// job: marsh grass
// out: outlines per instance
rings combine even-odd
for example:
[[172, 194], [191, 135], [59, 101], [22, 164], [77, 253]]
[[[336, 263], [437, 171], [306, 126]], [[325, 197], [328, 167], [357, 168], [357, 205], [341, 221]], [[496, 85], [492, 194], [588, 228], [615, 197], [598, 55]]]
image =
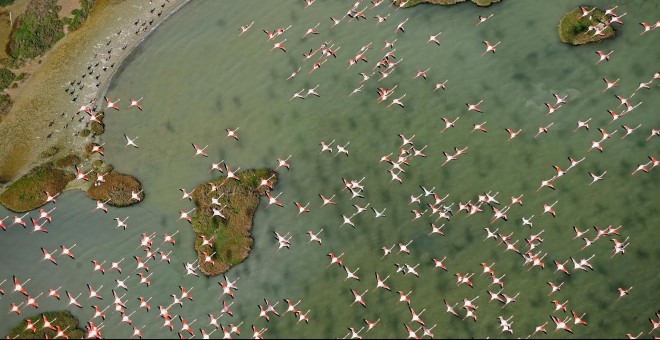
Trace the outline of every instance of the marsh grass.
[[96, 143], [88, 143], [85, 147], [85, 152], [86, 156], [88, 156], [92, 155], [92, 151], [95, 144]]
[[55, 166], [60, 169], [70, 169], [81, 162], [81, 158], [78, 155], [72, 154], [65, 156], [55, 161]]
[[51, 163], [46, 163], [36, 168], [32, 171], [9, 186], [0, 196], [0, 203], [8, 209], [14, 212], [26, 212], [42, 206], [46, 203], [46, 196], [44, 192], [48, 191], [52, 196], [62, 192], [66, 187], [69, 181], [73, 180], [75, 177], [72, 172], [68, 172], [57, 168]]
[[7, 94], [0, 94], [0, 122], [2, 119], [2, 115], [9, 111], [11, 107], [12, 103], [10, 96]]
[[100, 173], [104, 174], [112, 172], [114, 170], [114, 166], [110, 164], [104, 163], [102, 159], [97, 159], [91, 162], [93, 173], [94, 171], [94, 176], [96, 176], [96, 173]]
[[560, 40], [564, 43], [575, 45], [582, 45], [606, 39], [612, 38], [616, 35], [614, 29], [610, 26], [603, 31], [604, 36], [594, 36], [593, 32], [588, 32], [589, 26], [595, 26], [602, 22], [603, 23], [609, 22], [604, 12], [596, 8], [589, 17], [581, 18], [582, 13], [580, 8], [576, 8], [565, 15], [560, 21], [558, 28]]
[[[129, 175], [121, 174], [117, 172], [110, 172], [104, 176], [105, 183], [102, 183], [97, 186], [92, 185], [87, 191], [87, 195], [90, 199], [95, 200], [105, 201], [109, 200], [108, 205], [116, 207], [123, 207], [132, 205], [140, 202], [131, 200], [131, 192], [133, 191], [137, 192], [141, 191], [141, 183], [134, 177]], [[94, 180], [96, 175], [94, 173], [94, 177], [90, 177], [90, 181]], [[143, 194], [139, 195], [143, 198]]]
[[66, 17], [62, 19], [68, 26], [71, 31], [75, 30], [81, 27], [83, 23], [89, 15], [90, 12], [96, 0], [79, 0], [80, 4], [80, 8], [76, 9], [71, 12], [71, 17]]
[[99, 136], [103, 134], [105, 132], [105, 128], [104, 124], [95, 122], [91, 122], [90, 126], [90, 130], [95, 136]]
[[13, 72], [6, 68], [0, 68], [0, 91], [1, 91], [7, 88], [15, 81], [17, 77], [16, 76]]
[[[42, 314], [51, 322], [54, 328], [58, 326], [63, 330], [69, 328], [65, 333], [70, 339], [78, 339], [83, 338], [84, 334], [83, 330], [78, 327], [79, 322], [69, 311], [57, 311], [55, 312], [48, 312], [24, 319], [16, 326], [11, 330], [8, 336], [9, 338], [32, 339], [56, 338], [57, 332], [49, 329], [42, 329]], [[30, 320], [35, 326], [37, 332], [26, 331], [27, 320]]]
[[78, 135], [81, 137], [87, 137], [91, 134], [91, 130], [85, 128], [80, 131]]
[[101, 113], [97, 115], [98, 122], [92, 121], [89, 126], [90, 131], [96, 136], [100, 136], [101, 135], [105, 132], [105, 128], [104, 119], [105, 115], [103, 111]]
[[[212, 192], [210, 183], [201, 184], [196, 187], [192, 197], [197, 208], [192, 220], [192, 227], [197, 236], [194, 245], [199, 257], [200, 268], [205, 275], [210, 276], [220, 275], [246, 259], [252, 247], [253, 240], [250, 234], [253, 222], [253, 218], [259, 204], [260, 197], [266, 193], [263, 187], [259, 188], [260, 179], [275, 176], [271, 183], [276, 183], [277, 177], [275, 170], [264, 169], [242, 171], [238, 175], [240, 182], [222, 177], [211, 181], [221, 187], [217, 192]], [[222, 195], [220, 202], [225, 207], [222, 211], [226, 218], [214, 217], [211, 208], [211, 199]], [[213, 247], [206, 246], [202, 247], [201, 235], [203, 235], [209, 240], [214, 237]], [[204, 262], [204, 253], [211, 254], [215, 252], [213, 264]]]
[[42, 157], [47, 159], [57, 155], [60, 150], [61, 149], [57, 146], [51, 146], [42, 152]]
[[28, 5], [26, 12], [17, 19], [17, 27], [12, 33], [9, 45], [9, 52], [11, 57], [17, 60], [27, 60], [32, 59], [43, 54], [60, 39], [64, 36], [63, 24], [58, 17], [59, 6], [56, 0], [31, 0]]

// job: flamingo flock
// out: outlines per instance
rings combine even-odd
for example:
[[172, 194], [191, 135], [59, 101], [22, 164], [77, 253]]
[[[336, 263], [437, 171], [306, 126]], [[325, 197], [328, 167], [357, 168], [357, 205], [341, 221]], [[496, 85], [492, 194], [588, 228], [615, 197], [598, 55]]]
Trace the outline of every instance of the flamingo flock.
[[[387, 207], [372, 207], [366, 177], [333, 179], [339, 191], [319, 193], [320, 201], [304, 202], [287, 193], [273, 193], [272, 177], [261, 179], [259, 188], [265, 190], [267, 207], [282, 208], [301, 218], [321, 210], [336, 210], [337, 223], [331, 226], [292, 231], [272, 230], [274, 255], [296, 251], [296, 247], [312, 247], [329, 261], [324, 270], [342, 286], [341, 296], [334, 297], [337, 305], [364, 312], [362, 321], [345, 327], [336, 337], [359, 339], [381, 325], [381, 319], [370, 303], [375, 300], [392, 302], [390, 312], [406, 315], [406, 321], [393, 336], [412, 338], [433, 337], [435, 328], [445, 328], [438, 318], [443, 311], [462, 322], [492, 324], [501, 335], [532, 336], [562, 331], [587, 337], [591, 311], [584, 311], [578, 302], [564, 297], [571, 288], [570, 276], [596, 275], [600, 269], [594, 259], [619, 260], [632, 242], [624, 225], [592, 226], [552, 226], [553, 220], [570, 208], [571, 202], [550, 199], [534, 206], [531, 196], [566, 189], [557, 183], [569, 177], [578, 178], [582, 186], [595, 188], [617, 175], [600, 166], [585, 169], [581, 162], [594, 159], [627, 137], [639, 143], [656, 143], [660, 130], [643, 124], [612, 126], [615, 120], [626, 120], [660, 84], [660, 72], [637, 80], [604, 74], [605, 89], [594, 94], [609, 104], [610, 124], [596, 125], [591, 116], [599, 113], [579, 113], [576, 128], [563, 126], [552, 118], [569, 113], [575, 95], [547, 92], [547, 102], [528, 109], [546, 120], [539, 128], [519, 125], [495, 130], [497, 116], [495, 104], [479, 98], [466, 98], [466, 109], [444, 114], [437, 128], [439, 137], [467, 125], [470, 141], [445, 148], [415, 140], [415, 133], [384, 137], [396, 145], [384, 155], [358, 160], [382, 168], [397, 190], [424, 159], [433, 155], [443, 161], [437, 169], [447, 169], [478, 154], [470, 140], [481, 138], [499, 138], [512, 146], [528, 135], [527, 142], [541, 142], [545, 135], [566, 133], [597, 136], [589, 143], [575, 146], [574, 153], [534, 175], [540, 184], [536, 191], [509, 191], [483, 190], [458, 198], [439, 187], [419, 185], [419, 190], [409, 193], [410, 225], [423, 225], [424, 233], [413, 239], [397, 240], [374, 250], [384, 261], [393, 261], [389, 271], [358, 267], [357, 260], [322, 239], [330, 233], [369, 228], [364, 217], [388, 221]], [[143, 331], [158, 327], [183, 337], [240, 336], [243, 328], [250, 337], [261, 340], [269, 329], [255, 325], [260, 319], [270, 324], [290, 316], [297, 328], [313, 325], [322, 312], [310, 308], [304, 299], [293, 300], [285, 296], [264, 298], [245, 320], [235, 319], [231, 307], [239, 297], [238, 278], [226, 273], [215, 287], [219, 300], [210, 302], [218, 312], [208, 314], [208, 320], [185, 318], [183, 308], [200, 302], [192, 298], [201, 288], [168, 283], [166, 296], [171, 302], [152, 309], [150, 303], [155, 296], [134, 296], [138, 287], [151, 291], [153, 285], [162, 285], [154, 269], [171, 266], [178, 233], [191, 225], [197, 208], [183, 208], [173, 220], [181, 227], [172, 233], [143, 232], [138, 239], [127, 240], [136, 244], [134, 254], [124, 254], [111, 258], [96, 258], [94, 254], [74, 255], [75, 243], [62, 243], [58, 249], [40, 248], [39, 270], [53, 270], [66, 261], [78, 263], [88, 275], [109, 280], [99, 287], [53, 287], [45, 291], [34, 291], [31, 278], [17, 275], [0, 283], [0, 295], [18, 296], [23, 302], [8, 304], [8, 314], [39, 313], [39, 301], [49, 299], [92, 316], [84, 324], [86, 338], [101, 338], [104, 327], [126, 327], [134, 337], [141, 338]], [[410, 1], [357, 1], [343, 15], [331, 16], [329, 22], [312, 23], [303, 30], [292, 25], [255, 32], [271, 52], [267, 58], [281, 58], [294, 52], [284, 44], [295, 39], [314, 46], [300, 56], [291, 57], [298, 63], [283, 83], [285, 87], [297, 77], [315, 77], [323, 65], [348, 59], [346, 71], [357, 84], [347, 100], [374, 93], [373, 105], [380, 105], [383, 111], [406, 112], [404, 100], [414, 102], [403, 90], [405, 84], [398, 69], [404, 59], [394, 45], [405, 41], [408, 18], [389, 24]], [[487, 242], [531, 275], [551, 271], [554, 279], [543, 283], [549, 287], [548, 296], [532, 297], [516, 285], [509, 268], [483, 257], [466, 272], [458, 264], [462, 259], [431, 257], [421, 262], [413, 260], [420, 244], [451, 237], [456, 224], [477, 219], [474, 215], [486, 215], [485, 238], [471, 241], [479, 246]], [[357, 51], [341, 50], [340, 41], [313, 42], [347, 25], [370, 25], [392, 33], [379, 52], [370, 40]], [[444, 306], [424, 307], [425, 296], [387, 281], [391, 278], [424, 283], [431, 275], [457, 281], [445, 288], [460, 291], [463, 300], [444, 301]], [[47, 235], [60, 193], [43, 192], [46, 205], [37, 212], [0, 218], [1, 230], [23, 229]], [[102, 97], [83, 105], [73, 114], [87, 113], [85, 126], [98, 121], [101, 111], [111, 115], [128, 110], [132, 114], [151, 114], [147, 100], [130, 98], [130, 105], [120, 106], [121, 98]], [[573, 254], [559, 256], [543, 249], [546, 231], [533, 224], [548, 228], [565, 228], [570, 236], [565, 240], [550, 240], [582, 248]], [[201, 246], [208, 249], [199, 260], [176, 266], [183, 277], [199, 278], [200, 261], [213, 264], [219, 257], [213, 238], [200, 237]], [[340, 155], [339, 161], [350, 161], [348, 140], [330, 139], [310, 143], [319, 146], [318, 161], [322, 163]], [[415, 65], [417, 71], [404, 77], [427, 85], [429, 93], [447, 89], [449, 79], [437, 78], [438, 71], [426, 65]], [[531, 299], [540, 301], [537, 327], [524, 329], [516, 323], [515, 303]], [[628, 155], [635, 165], [626, 177], [651, 176], [660, 163], [654, 155]], [[302, 88], [291, 88], [290, 106], [321, 97], [326, 84], [315, 82]], [[627, 296], [638, 293], [631, 276], [605, 298], [612, 304], [624, 304]], [[52, 330], [61, 338], [67, 333], [43, 315], [38, 322], [28, 321], [25, 331]], [[191, 161], [207, 162], [209, 143], [188, 141]], [[282, 174], [296, 167], [296, 155], [287, 153], [273, 160], [272, 166]], [[211, 163], [209, 172], [220, 172], [229, 180], [238, 180], [239, 166], [233, 169], [223, 160]], [[650, 316], [648, 330], [629, 324], [636, 331], [625, 335], [632, 338], [660, 329], [660, 313]], [[416, 43], [446, 49], [443, 32], [431, 31], [428, 40]], [[483, 60], [499, 57], [495, 53], [502, 41], [484, 40]], [[600, 64], [617, 58], [613, 51], [598, 50], [593, 72], [600, 72]], [[93, 169], [82, 163], [75, 166], [75, 181], [88, 181]], [[259, 22], [251, 21], [239, 27], [236, 39], [248, 39]], [[105, 72], [113, 56], [110, 51], [89, 68], [91, 77], [98, 67]], [[109, 201], [97, 201], [93, 213], [115, 216]], [[135, 138], [123, 133], [126, 152], [143, 152]], [[218, 195], [212, 198], [213, 218], [227, 219]], [[137, 313], [162, 322], [162, 326], [150, 324], [136, 325], [131, 318]], [[616, 7], [607, 9], [608, 25], [623, 24]], [[640, 81], [636, 89], [625, 97], [618, 87], [627, 81]], [[112, 218], [119, 233], [129, 229], [128, 216]], [[226, 127], [226, 142], [239, 143], [238, 127]], [[498, 18], [492, 14], [478, 17], [473, 29], [479, 29]], [[104, 157], [104, 143], [94, 140], [89, 151], [97, 157]], [[193, 201], [193, 192], [180, 187], [182, 204]], [[660, 27], [660, 21], [652, 25], [641, 22], [642, 36]], [[152, 23], [142, 18], [135, 23], [137, 35]], [[76, 102], [76, 86], [85, 84], [72, 81], [66, 91]], [[481, 312], [493, 303], [502, 315], [494, 316]], [[131, 192], [131, 200], [137, 203], [145, 197], [143, 192]], [[315, 0], [301, 1], [303, 10], [317, 4]], [[165, 0], [151, 11], [160, 17]], [[594, 8], [582, 7], [583, 18], [590, 15]], [[103, 173], [92, 179], [97, 185], [104, 182]], [[348, 212], [336, 204], [347, 202], [352, 206]], [[596, 36], [602, 33], [602, 28], [590, 27]], [[509, 229], [513, 223], [529, 229]], [[522, 220], [508, 217], [524, 213]], [[501, 49], [513, 48], [505, 42]]]

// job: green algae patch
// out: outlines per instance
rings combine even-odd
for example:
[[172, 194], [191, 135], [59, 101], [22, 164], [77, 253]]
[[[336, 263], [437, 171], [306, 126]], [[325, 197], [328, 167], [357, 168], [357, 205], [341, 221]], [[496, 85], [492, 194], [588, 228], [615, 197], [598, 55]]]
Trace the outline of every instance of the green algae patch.
[[[108, 201], [108, 205], [116, 207], [126, 207], [137, 203], [141, 201], [143, 197], [143, 193], [139, 194], [140, 200], [137, 201], [132, 199], [132, 192], [139, 193], [142, 189], [141, 184], [135, 177], [128, 175], [112, 171], [104, 175], [105, 182], [95, 185], [93, 183], [87, 191], [87, 196], [91, 199], [105, 202]], [[97, 179], [95, 174], [89, 178], [91, 183]]]
[[46, 163], [34, 169], [29, 173], [13, 183], [0, 195], [0, 203], [8, 209], [14, 212], [25, 212], [33, 210], [46, 204], [46, 191], [54, 196], [62, 192], [66, 187], [69, 181], [73, 180], [75, 177], [73, 173], [58, 169], [51, 163]]
[[[47, 328], [43, 328], [44, 316], [48, 321], [55, 328], [59, 327], [69, 339], [80, 339], [84, 337], [84, 331], [78, 327], [79, 323], [78, 319], [72, 315], [69, 311], [57, 311], [55, 312], [47, 312], [28, 318], [24, 319], [16, 326], [11, 330], [8, 336], [9, 338], [30, 339], [54, 339], [57, 335], [57, 331]], [[28, 320], [34, 325], [36, 332], [25, 330], [28, 324]]]
[[[253, 218], [259, 204], [260, 197], [264, 195], [269, 188], [260, 185], [261, 179], [271, 178], [270, 182], [273, 186], [277, 181], [277, 173], [270, 169], [260, 169], [256, 170], [247, 170], [236, 174], [240, 181], [220, 177], [208, 183], [201, 184], [196, 187], [192, 195], [196, 208], [192, 221], [192, 227], [197, 236], [194, 243], [194, 247], [198, 254], [201, 271], [208, 276], [216, 276], [226, 272], [232, 267], [244, 261], [248, 256], [253, 244], [253, 240], [250, 234], [253, 223]], [[213, 215], [212, 208], [220, 209], [220, 207], [212, 206], [212, 198], [218, 198], [219, 203], [225, 208], [221, 210], [226, 219]], [[201, 235], [212, 242], [212, 246], [202, 246]], [[205, 262], [205, 254], [212, 255], [213, 262]], [[219, 188], [214, 192], [210, 183], [216, 184]]]
[[[558, 29], [560, 40], [564, 43], [575, 45], [582, 45], [607, 39], [614, 38], [616, 33], [609, 23], [608, 19], [603, 11], [596, 9], [588, 16], [581, 18], [582, 14], [582, 10], [578, 7], [565, 15], [560, 21]], [[603, 30], [601, 35], [594, 35], [594, 30], [589, 31], [589, 27], [598, 27]], [[594, 8], [584, 6], [588, 9]]]

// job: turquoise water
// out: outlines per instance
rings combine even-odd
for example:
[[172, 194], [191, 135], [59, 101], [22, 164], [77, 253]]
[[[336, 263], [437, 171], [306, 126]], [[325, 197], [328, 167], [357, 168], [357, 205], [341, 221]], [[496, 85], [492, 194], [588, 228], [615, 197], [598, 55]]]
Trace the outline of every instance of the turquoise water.
[[[292, 155], [290, 171], [283, 170], [275, 193], [282, 192], [283, 209], [261, 206], [254, 220], [254, 248], [248, 260], [227, 273], [230, 278], [240, 277], [232, 318], [222, 317], [223, 324], [244, 322], [243, 335], [250, 335], [249, 326], [267, 327], [266, 337], [344, 337], [348, 327], [362, 328], [364, 319], [382, 321], [367, 337], [403, 337], [411, 315], [395, 294], [375, 289], [374, 271], [381, 274], [393, 290], [413, 291], [412, 304], [439, 337], [501, 337], [496, 316], [513, 317], [514, 337], [524, 337], [540, 325], [556, 314], [550, 300], [569, 301], [568, 308], [587, 315], [588, 327], [574, 327], [575, 337], [618, 337], [651, 329], [648, 319], [658, 308], [658, 256], [657, 172], [630, 176], [635, 167], [657, 153], [657, 139], [644, 140], [658, 124], [659, 90], [639, 91], [631, 101], [643, 105], [612, 125], [606, 111], [619, 105], [613, 94], [628, 96], [640, 81], [648, 81], [659, 66], [657, 31], [640, 36], [637, 22], [657, 20], [660, 9], [655, 1], [598, 2], [604, 8], [619, 3], [618, 13], [628, 12], [615, 40], [577, 48], [559, 43], [555, 26], [564, 13], [580, 3], [573, 1], [507, 1], [484, 10], [469, 4], [447, 7], [422, 6], [393, 12], [388, 21], [376, 27], [373, 16], [391, 11], [383, 5], [368, 13], [368, 21], [343, 23], [329, 31], [329, 16], [342, 16], [353, 2], [321, 1], [304, 10], [302, 1], [250, 1], [193, 1], [169, 19], [132, 55], [107, 91], [110, 98], [143, 97], [144, 111], [115, 111], [106, 117], [106, 160], [120, 171], [136, 175], [143, 183], [148, 198], [136, 207], [110, 210], [107, 216], [91, 212], [95, 205], [78, 191], [62, 195], [47, 234], [33, 234], [13, 227], [0, 235], [0, 278], [33, 278], [26, 288], [33, 295], [61, 286], [72, 292], [83, 292], [85, 309], [72, 311], [84, 322], [93, 315], [84, 284], [103, 285], [101, 307], [112, 303], [110, 289], [126, 275], [92, 273], [91, 260], [123, 261], [125, 273], [132, 271], [141, 233], [156, 232], [159, 245], [162, 233], [180, 230], [172, 250], [172, 265], [151, 263], [152, 287], [137, 286], [137, 276], [129, 279], [128, 310], [138, 308], [138, 296], [153, 297], [152, 307], [169, 304], [179, 285], [193, 288], [194, 302], [171, 308], [171, 313], [196, 321], [191, 328], [209, 330], [207, 313], [217, 314], [221, 307], [218, 279], [184, 277], [182, 263], [194, 261], [193, 234], [188, 224], [177, 220], [179, 210], [190, 210], [190, 203], [180, 200], [179, 188], [190, 189], [209, 178], [210, 163], [224, 159], [233, 168], [276, 167], [276, 159]], [[523, 194], [524, 206], [510, 208], [508, 221], [489, 225], [490, 213], [466, 217], [463, 211], [445, 223], [445, 236], [429, 236], [429, 216], [413, 221], [408, 196], [420, 194], [419, 184], [450, 196], [449, 202], [465, 202], [486, 191], [499, 192], [498, 199], [507, 204], [510, 196]], [[520, 257], [485, 239], [484, 227], [498, 228], [520, 242], [543, 229], [546, 269], [526, 271]], [[397, 34], [396, 55], [404, 60], [386, 81], [368, 80], [361, 95], [347, 96], [381, 56], [382, 41], [395, 39], [394, 27], [409, 16], [405, 34]], [[380, 157], [399, 149], [399, 133], [412, 136], [417, 147], [428, 145], [425, 158], [414, 158], [403, 176], [404, 184], [392, 182]], [[571, 227], [588, 228], [622, 225], [620, 239], [631, 237], [626, 255], [611, 258], [612, 242], [603, 238], [583, 252]], [[298, 308], [310, 312], [310, 325], [299, 324], [289, 315], [266, 322], [258, 319], [258, 307], [264, 300], [303, 299]], [[516, 302], [502, 310], [499, 303], [487, 303], [490, 279], [480, 275], [482, 262], [494, 263], [498, 277], [506, 272], [504, 294], [520, 294]], [[330, 40], [340, 47], [339, 56], [308, 76], [312, 60], [303, 63], [301, 54]], [[156, 311], [138, 311], [131, 317], [146, 337], [175, 336], [164, 329]], [[460, 320], [444, 312], [443, 298], [452, 303], [478, 296], [478, 322]], [[594, 255], [594, 271], [570, 276], [554, 273], [553, 261]], [[567, 168], [567, 156], [587, 159], [555, 183], [557, 190], [536, 190], [541, 180], [553, 176], [552, 164]], [[76, 262], [60, 257], [58, 266], [40, 262], [40, 246], [50, 250], [75, 243]], [[397, 85], [396, 98], [406, 93], [404, 109], [375, 104], [375, 88]], [[386, 218], [374, 220], [370, 211], [353, 218], [357, 228], [338, 227], [356, 203], [386, 210]], [[273, 51], [261, 29], [270, 30], [293, 25], [285, 34], [287, 53]], [[363, 280], [344, 282], [345, 272], [337, 267], [326, 269], [328, 252], [345, 253], [343, 262]], [[129, 337], [133, 331], [114, 314], [105, 321], [104, 337]], [[321, 140], [342, 145], [349, 141], [350, 157], [318, 156]], [[364, 179], [365, 199], [350, 200], [340, 178]], [[587, 152], [592, 140], [601, 137], [596, 127], [620, 131], [604, 144], [605, 153]], [[413, 240], [411, 255], [390, 255], [381, 261], [381, 247]], [[365, 53], [370, 62], [346, 70], [348, 58], [371, 41], [376, 48]], [[277, 251], [272, 231], [293, 234], [291, 251]], [[552, 93], [568, 95], [567, 104], [550, 117], [543, 103], [553, 101]], [[318, 85], [321, 97], [289, 102], [292, 93]], [[469, 147], [467, 154], [443, 167], [443, 151], [453, 151], [453, 147]], [[394, 263], [417, 265], [420, 278], [396, 275]], [[474, 273], [475, 288], [454, 285], [456, 273]], [[306, 231], [322, 229], [323, 246], [307, 245]], [[349, 289], [366, 293], [367, 309], [353, 305]], [[39, 311], [62, 309], [66, 304], [41, 297]], [[496, 54], [483, 57], [483, 40], [501, 41]], [[191, 144], [208, 145], [209, 159], [193, 158]], [[21, 318], [12, 314], [0, 319], [0, 332], [6, 332]], [[595, 66], [596, 50], [615, 51], [610, 61]], [[602, 94], [603, 78], [621, 79], [619, 88]], [[319, 194], [336, 195], [337, 206], [320, 208]], [[543, 204], [557, 201], [557, 217], [541, 216]], [[441, 134], [441, 117], [458, 118], [457, 126]], [[319, 21], [321, 34], [303, 41], [298, 38]], [[431, 259], [446, 257], [449, 272], [435, 271]], [[138, 137], [139, 150], [124, 148], [124, 134]], [[577, 121], [592, 117], [590, 131], [573, 132]], [[298, 216], [293, 201], [310, 202], [310, 213]], [[113, 218], [130, 216], [127, 231], [116, 230]], [[24, 298], [12, 293], [1, 298], [2, 309]], [[483, 114], [465, 111], [465, 103], [482, 101]], [[565, 283], [561, 291], [548, 298], [548, 281]], [[631, 295], [616, 303], [618, 287], [634, 286]], [[589, 187], [589, 172], [608, 172], [603, 180]], [[521, 136], [508, 143], [504, 128], [523, 129]], [[643, 127], [622, 141], [622, 124]], [[240, 142], [225, 138], [225, 129], [239, 127]], [[412, 79], [416, 70], [430, 67], [429, 80]], [[238, 26], [257, 21], [249, 33], [238, 39]], [[521, 226], [521, 217], [535, 215], [532, 232]], [[537, 127], [554, 122], [547, 135], [534, 139]], [[441, 31], [441, 47], [426, 43], [428, 36]], [[485, 122], [488, 133], [471, 133], [472, 124]], [[483, 25], [474, 27], [478, 15], [496, 14]], [[431, 92], [435, 83], [447, 80], [447, 91]], [[300, 65], [303, 71], [291, 81], [284, 80]], [[22, 316], [36, 314], [30, 306]], [[10, 214], [0, 208], [0, 218]]]

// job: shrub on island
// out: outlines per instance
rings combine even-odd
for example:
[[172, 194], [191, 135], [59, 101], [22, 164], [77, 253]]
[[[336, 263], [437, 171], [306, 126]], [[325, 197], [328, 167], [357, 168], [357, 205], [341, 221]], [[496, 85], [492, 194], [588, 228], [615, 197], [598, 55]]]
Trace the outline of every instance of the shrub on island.
[[[192, 219], [192, 227], [197, 236], [194, 245], [199, 257], [200, 269], [206, 276], [215, 276], [223, 273], [246, 259], [252, 247], [253, 241], [250, 234], [253, 222], [253, 218], [259, 204], [260, 197], [264, 195], [267, 188], [260, 186], [260, 180], [270, 178], [273, 185], [277, 182], [277, 173], [270, 169], [261, 169], [257, 170], [247, 170], [237, 174], [239, 181], [222, 177], [216, 179], [211, 182], [218, 185], [218, 190], [213, 192], [210, 183], [205, 183], [197, 186], [192, 194], [194, 202], [197, 208]], [[213, 215], [211, 198], [220, 197], [219, 201], [225, 207], [222, 211], [226, 219]], [[201, 235], [212, 241], [213, 247], [202, 246]], [[212, 255], [214, 263], [205, 262], [205, 254]]]
[[11, 184], [0, 196], [0, 203], [8, 209], [14, 212], [26, 212], [40, 207], [46, 204], [46, 196], [45, 192], [49, 192], [53, 196], [62, 192], [66, 187], [69, 181], [73, 180], [75, 177], [73, 173], [58, 169], [51, 163], [46, 163], [34, 169], [29, 173]]
[[[596, 8], [592, 13], [585, 17], [582, 17], [582, 9], [576, 8], [565, 15], [560, 21], [558, 29], [560, 40], [564, 43], [575, 45], [582, 45], [615, 37], [615, 30], [609, 25], [609, 21], [604, 12]], [[601, 35], [595, 35], [589, 27], [598, 27], [603, 30]]]
[[90, 126], [91, 134], [92, 132], [95, 136], [99, 136], [103, 134], [105, 130], [105, 128], [103, 124], [102, 123], [92, 122], [91, 122]]
[[77, 134], [81, 137], [87, 137], [91, 134], [91, 130], [87, 129], [83, 129]]
[[[18, 325], [11, 329], [8, 338], [29, 339], [54, 339], [57, 335], [57, 331], [47, 328], [43, 328], [42, 322], [44, 317], [49, 321], [54, 328], [59, 327], [69, 339], [80, 339], [84, 337], [84, 331], [78, 327], [79, 323], [78, 319], [72, 315], [69, 311], [58, 311], [56, 312], [47, 312], [28, 318], [22, 320]], [[26, 329], [29, 320], [35, 327], [35, 333]]]
[[[91, 200], [108, 201], [109, 205], [116, 207], [123, 207], [132, 205], [138, 203], [139, 201], [132, 200], [131, 192], [139, 192], [142, 190], [140, 182], [135, 177], [112, 171], [104, 175], [105, 182], [98, 185], [91, 185], [87, 191], [87, 195]], [[141, 200], [145, 196], [141, 192], [140, 196]], [[96, 177], [90, 177], [90, 180], [94, 180]]]
[[65, 169], [73, 167], [81, 162], [81, 160], [79, 156], [74, 154], [70, 154], [55, 161], [55, 163], [54, 163], [57, 168], [65, 170]]

